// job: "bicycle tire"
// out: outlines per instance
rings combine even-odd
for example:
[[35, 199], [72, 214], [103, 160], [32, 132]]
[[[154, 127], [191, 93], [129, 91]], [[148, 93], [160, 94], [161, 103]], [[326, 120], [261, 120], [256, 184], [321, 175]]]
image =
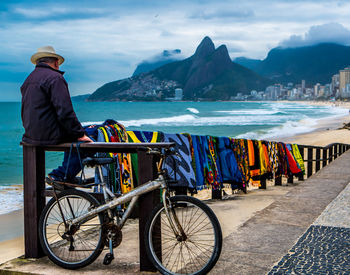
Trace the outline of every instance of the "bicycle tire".
[[[149, 258], [156, 268], [163, 274], [194, 274], [196, 275], [208, 273], [215, 265], [220, 256], [222, 245], [222, 233], [220, 225], [217, 218], [212, 210], [203, 202], [195, 198], [183, 195], [179, 195], [170, 198], [175, 212], [180, 223], [186, 234], [188, 239], [179, 241], [172, 231], [165, 213], [164, 206], [162, 202], [153, 209], [146, 224], [144, 235], [147, 253]], [[209, 254], [205, 253], [205, 241], [208, 241]], [[160, 229], [160, 237], [156, 232]], [[208, 232], [203, 231], [208, 228]]]
[[[63, 234], [66, 232], [62, 216], [59, 206], [55, 198], [52, 198], [45, 207], [39, 221], [39, 237], [42, 248], [51, 261], [60, 266], [67, 269], [77, 269], [88, 265], [94, 261], [102, 252], [104, 245], [102, 234], [103, 213], [101, 213], [88, 220], [81, 223], [75, 232], [71, 235]], [[71, 189], [60, 192], [57, 196], [66, 221], [73, 217], [73, 212], [75, 217], [87, 212], [89, 208], [99, 205], [98, 201], [88, 193], [79, 190]], [[67, 236], [73, 236], [68, 240]]]

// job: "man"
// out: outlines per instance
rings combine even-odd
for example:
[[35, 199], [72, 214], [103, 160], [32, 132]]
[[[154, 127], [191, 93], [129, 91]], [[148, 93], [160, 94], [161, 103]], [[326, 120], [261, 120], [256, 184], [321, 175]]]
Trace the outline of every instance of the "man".
[[[92, 141], [86, 134], [84, 129], [78, 120], [74, 111], [70, 97], [68, 85], [63, 76], [64, 72], [59, 70], [59, 66], [64, 62], [64, 58], [56, 53], [53, 47], [49, 46], [39, 48], [31, 58], [31, 62], [36, 65], [34, 71], [30, 74], [21, 87], [22, 99], [22, 108], [21, 112], [23, 125], [25, 132], [22, 139], [23, 142], [35, 145], [47, 145], [78, 141], [90, 142]], [[49, 175], [49, 181], [54, 181], [61, 182], [65, 180], [68, 158], [68, 154], [65, 154], [64, 160], [61, 166], [54, 170]], [[76, 154], [74, 154], [70, 162], [67, 172], [67, 181], [72, 181], [73, 179], [80, 170], [80, 165]]]

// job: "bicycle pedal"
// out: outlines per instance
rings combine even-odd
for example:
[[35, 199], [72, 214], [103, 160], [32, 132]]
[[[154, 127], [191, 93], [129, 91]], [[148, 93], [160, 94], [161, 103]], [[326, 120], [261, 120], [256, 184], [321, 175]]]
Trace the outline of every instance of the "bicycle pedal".
[[103, 263], [105, 265], [109, 265], [112, 261], [114, 259], [114, 255], [110, 253], [107, 253], [104, 258]]

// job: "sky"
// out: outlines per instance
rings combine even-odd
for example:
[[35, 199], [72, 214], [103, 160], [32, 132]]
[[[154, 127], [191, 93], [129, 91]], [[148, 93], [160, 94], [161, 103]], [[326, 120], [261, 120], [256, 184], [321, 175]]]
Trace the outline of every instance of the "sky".
[[350, 46], [350, 1], [314, 0], [293, 1], [289, 0], [245, 0], [193, 0], [189, 1], [181, 0], [88, 0], [84, 1], [18, 0], [0, 0], [0, 101], [20, 101], [20, 86], [34, 67], [30, 62], [30, 58], [41, 46], [52, 45], [57, 53], [65, 57], [66, 61], [61, 67], [69, 84], [71, 95], [91, 93], [105, 83], [131, 76], [138, 64], [145, 60], [153, 59], [165, 50], [181, 49], [181, 55], [185, 58], [191, 56], [203, 38], [208, 35], [217, 47], [225, 43], [232, 58], [243, 56], [262, 60], [273, 47], [295, 47], [311, 45], [324, 42], [334, 42]]

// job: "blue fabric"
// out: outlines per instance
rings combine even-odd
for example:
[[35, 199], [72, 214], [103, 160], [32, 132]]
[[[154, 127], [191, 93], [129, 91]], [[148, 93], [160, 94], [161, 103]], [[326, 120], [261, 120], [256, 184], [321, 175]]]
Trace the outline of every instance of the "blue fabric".
[[190, 149], [189, 142], [186, 136], [181, 134], [164, 134], [164, 142], [175, 142], [175, 149], [180, 156], [171, 156], [167, 157], [166, 161], [164, 166], [168, 173], [169, 177], [173, 180], [177, 180], [177, 186], [185, 186], [191, 188], [195, 188], [196, 184], [195, 174], [194, 173], [193, 168], [191, 164], [191, 153]]
[[217, 140], [217, 152], [220, 165], [219, 168], [220, 166], [221, 175], [223, 182], [243, 182], [242, 175], [240, 171], [232, 148], [230, 139], [226, 137], [218, 137]]
[[192, 144], [194, 153], [195, 164], [196, 168], [196, 186], [198, 190], [202, 189], [205, 185], [204, 176], [204, 171], [203, 160], [204, 158], [203, 153], [201, 148], [200, 137], [201, 136], [191, 135], [192, 140]]

